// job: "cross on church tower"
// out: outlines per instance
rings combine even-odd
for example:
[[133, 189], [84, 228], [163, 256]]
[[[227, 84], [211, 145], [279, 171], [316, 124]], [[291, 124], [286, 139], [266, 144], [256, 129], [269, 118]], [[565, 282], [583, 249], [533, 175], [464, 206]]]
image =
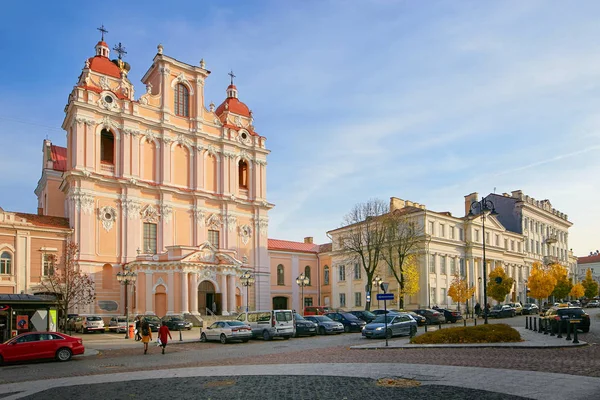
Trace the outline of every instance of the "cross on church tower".
[[100, 31], [102, 36], [101, 37], [101, 41], [104, 41], [104, 34], [109, 32], [104, 28], [103, 23], [100, 28], [98, 28], [96, 29]]
[[233, 79], [237, 76], [235, 75], [234, 75], [233, 71], [229, 71], [231, 72], [227, 74], [231, 77], [231, 85], [233, 85]]
[[113, 48], [113, 50], [117, 52], [119, 55], [118, 54], [118, 59], [121, 60], [123, 55], [127, 54], [127, 52], [124, 47], [122, 45], [120, 41], [117, 46], [116, 44]]

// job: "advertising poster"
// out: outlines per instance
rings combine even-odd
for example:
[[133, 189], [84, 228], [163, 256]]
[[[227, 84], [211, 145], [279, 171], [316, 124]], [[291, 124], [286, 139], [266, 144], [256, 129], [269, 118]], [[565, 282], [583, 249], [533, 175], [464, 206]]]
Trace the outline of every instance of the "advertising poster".
[[27, 315], [18, 315], [16, 320], [16, 324], [17, 330], [28, 330], [29, 328], [29, 320]]

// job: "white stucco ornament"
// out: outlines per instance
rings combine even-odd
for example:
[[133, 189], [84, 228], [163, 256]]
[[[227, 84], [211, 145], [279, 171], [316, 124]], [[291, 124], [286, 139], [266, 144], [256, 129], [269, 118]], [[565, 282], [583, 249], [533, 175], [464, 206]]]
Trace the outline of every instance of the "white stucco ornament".
[[207, 219], [206, 221], [206, 225], [209, 229], [214, 230], [219, 230], [222, 224], [221, 218], [219, 215], [215, 214], [211, 214]]
[[117, 212], [115, 208], [111, 206], [106, 206], [99, 208], [98, 213], [99, 218], [102, 223], [103, 227], [107, 232], [111, 230], [113, 226], [116, 221], [117, 216]]
[[243, 243], [246, 244], [248, 243], [250, 238], [252, 234], [252, 228], [248, 225], [246, 224], [239, 227], [239, 234]]
[[141, 212], [141, 218], [143, 221], [155, 223], [158, 222], [159, 216], [159, 214], [156, 208], [149, 204], [144, 207]]

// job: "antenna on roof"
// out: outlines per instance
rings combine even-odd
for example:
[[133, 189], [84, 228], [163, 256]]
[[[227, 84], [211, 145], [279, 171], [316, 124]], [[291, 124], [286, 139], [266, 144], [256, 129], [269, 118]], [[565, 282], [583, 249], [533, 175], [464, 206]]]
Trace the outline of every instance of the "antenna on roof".
[[496, 194], [496, 187], [494, 187], [494, 194]]

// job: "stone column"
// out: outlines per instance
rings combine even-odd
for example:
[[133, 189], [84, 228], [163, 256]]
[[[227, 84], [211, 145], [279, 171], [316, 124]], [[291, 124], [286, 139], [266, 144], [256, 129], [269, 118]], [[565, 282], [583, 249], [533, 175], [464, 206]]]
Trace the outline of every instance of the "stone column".
[[198, 277], [197, 273], [192, 273], [191, 275], [190, 292], [190, 310], [189, 308], [190, 313], [197, 315], [199, 315], [198, 306]]
[[188, 289], [189, 291], [188, 284], [188, 272], [181, 272], [181, 313], [185, 314], [189, 313], [188, 302]]
[[227, 275], [225, 275], [222, 271], [220, 276], [221, 280], [220, 286], [221, 292], [221, 314], [224, 315], [229, 315], [228, 311], [228, 300], [227, 279]]
[[173, 314], [175, 310], [174, 303], [174, 271], [170, 270], [167, 277], [168, 293], [167, 298], [168, 296], [167, 303], [168, 301], [167, 308], [167, 314]]
[[228, 276], [228, 302], [230, 313], [230, 314], [234, 314], [237, 312], [236, 307], [236, 295], [235, 297], [236, 291], [236, 275], [232, 274]]
[[146, 283], [146, 295], [145, 314], [153, 314], [153, 279], [152, 272], [147, 272], [145, 273]]

